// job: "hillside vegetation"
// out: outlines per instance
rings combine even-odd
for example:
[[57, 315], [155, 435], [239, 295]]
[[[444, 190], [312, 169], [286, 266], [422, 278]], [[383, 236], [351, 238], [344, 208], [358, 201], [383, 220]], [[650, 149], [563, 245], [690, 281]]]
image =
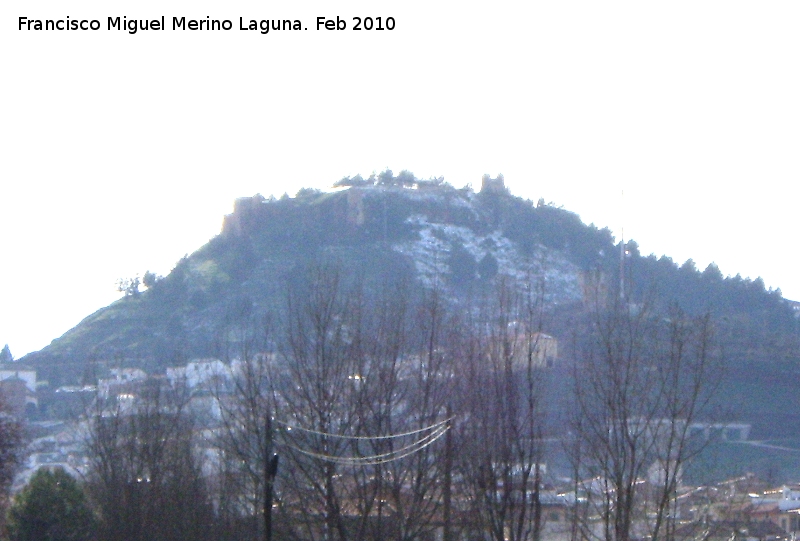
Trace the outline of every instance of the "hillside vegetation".
[[[450, 304], [467, 310], [500, 280], [542, 284], [549, 314], [545, 331], [562, 339], [561, 356], [567, 360], [580, 354], [567, 345], [599, 289], [616, 289], [620, 281], [620, 247], [608, 229], [584, 224], [576, 214], [549, 204], [521, 199], [508, 193], [500, 179], [485, 179], [482, 190], [456, 189], [439, 179], [423, 181], [406, 172], [396, 176], [386, 171], [377, 177], [342, 179], [334, 192], [303, 189], [295, 197], [267, 198], [257, 195], [237, 200], [232, 214], [226, 217], [221, 233], [198, 251], [180, 260], [166, 277], [145, 276], [143, 287], [130, 283], [126, 295], [108, 307], [102, 308], [44, 349], [21, 360], [36, 367], [52, 387], [89, 382], [108, 366], [138, 366], [154, 373], [198, 357], [219, 356], [236, 338], [232, 330], [264, 316], [280, 322], [290, 291], [303, 287], [306, 270], [321, 263], [336, 265], [367, 294], [391, 284], [408, 284], [407, 290], [421, 294], [436, 287]], [[631, 306], [652, 302], [662, 312], [675, 305], [692, 316], [709, 311], [716, 327], [715, 344], [725, 361], [724, 386], [726, 415], [754, 422], [756, 432], [775, 437], [785, 429], [800, 430], [800, 416], [784, 407], [794, 394], [792, 383], [800, 367], [798, 356], [798, 321], [790, 303], [778, 291], [766, 290], [762, 281], [723, 276], [715, 264], [699, 270], [691, 260], [683, 263], [640, 254], [634, 241], [625, 245], [623, 279]]]

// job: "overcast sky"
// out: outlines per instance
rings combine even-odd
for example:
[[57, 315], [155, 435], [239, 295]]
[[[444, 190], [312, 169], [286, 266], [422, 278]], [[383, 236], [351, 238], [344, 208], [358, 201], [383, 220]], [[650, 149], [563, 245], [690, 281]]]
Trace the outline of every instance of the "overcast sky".
[[[407, 168], [419, 177], [442, 176], [454, 186], [480, 186], [481, 175], [502, 173], [514, 195], [555, 202], [592, 223], [637, 240], [643, 253], [666, 254], [680, 263], [691, 257], [701, 269], [715, 261], [725, 275], [759, 276], [790, 299], [800, 299], [796, 229], [800, 162], [800, 3], [785, 1], [557, 2], [307, 1], [303, 2], [4, 0], [0, 12], [0, 338], [17, 357], [42, 347], [118, 296], [115, 280], [151, 270], [165, 275], [184, 254], [193, 252], [217, 233], [236, 196], [294, 194], [301, 186], [326, 189], [343, 176]], [[19, 31], [20, 16], [36, 19], [98, 19], [100, 31]], [[158, 18], [164, 15], [168, 30], [130, 33], [106, 29], [107, 17]], [[231, 20], [233, 31], [172, 31], [171, 17], [206, 18]], [[240, 19], [298, 19], [307, 30], [258, 32], [238, 30]], [[394, 17], [393, 31], [352, 31], [354, 16]], [[316, 31], [317, 16], [345, 20], [347, 31]]]

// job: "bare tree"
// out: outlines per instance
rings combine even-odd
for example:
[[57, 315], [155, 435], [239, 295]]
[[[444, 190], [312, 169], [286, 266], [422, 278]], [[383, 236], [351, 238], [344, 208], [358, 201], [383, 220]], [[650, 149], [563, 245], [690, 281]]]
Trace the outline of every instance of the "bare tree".
[[440, 526], [446, 479], [446, 449], [438, 439], [448, 427], [448, 408], [454, 388], [454, 348], [460, 340], [458, 323], [447, 312], [439, 291], [434, 289], [417, 302], [411, 304], [406, 317], [405, 303], [399, 300], [407, 296], [402, 290], [395, 291], [381, 303], [382, 308], [377, 316], [379, 332], [370, 332], [369, 370], [364, 386], [366, 407], [360, 409], [365, 435], [370, 436], [370, 451], [375, 456], [388, 457], [370, 468], [369, 473], [377, 490], [375, 501], [375, 526], [370, 533], [373, 539], [413, 540], [430, 534]]
[[522, 292], [508, 282], [500, 282], [488, 309], [488, 314], [481, 318], [474, 335], [475, 346], [469, 359], [463, 394], [465, 401], [460, 429], [462, 443], [460, 467], [481, 529], [496, 541], [538, 540], [542, 529], [540, 490], [542, 479], [544, 416], [543, 400], [546, 359], [541, 354], [543, 299], [541, 286], [533, 286]]
[[293, 299], [285, 358], [286, 379], [280, 384], [283, 417], [293, 430], [282, 430], [288, 461], [282, 475], [285, 479], [284, 504], [293, 506], [306, 519], [302, 524], [308, 537], [412, 540], [432, 531], [442, 501], [441, 448], [437, 441], [446, 429], [447, 390], [453, 375], [451, 359], [446, 352], [445, 311], [437, 293], [420, 305], [419, 311], [402, 288], [388, 288], [366, 301], [359, 288], [345, 288], [336, 269], [314, 270], [308, 297]]
[[99, 536], [101, 540], [145, 540], [172, 541], [214, 539], [213, 515], [196, 450], [192, 419], [184, 413], [185, 397], [180, 391], [164, 388], [163, 381], [151, 380], [139, 389], [119, 396], [99, 397], [87, 413], [89, 432], [87, 444], [90, 460], [89, 489], [100, 514]]
[[579, 451], [573, 455], [576, 474], [588, 479], [575, 487], [588, 497], [588, 506], [578, 516], [578, 531], [582, 537], [619, 541], [647, 537], [655, 541], [662, 537], [672, 540], [675, 529], [675, 498], [684, 465], [698, 450], [689, 434], [690, 426], [701, 416], [718, 379], [710, 346], [712, 334], [709, 316], [689, 317], [676, 309], [660, 315], [648, 304], [636, 305], [616, 297], [593, 312], [583, 357], [575, 365], [575, 407], [573, 425]]
[[262, 538], [268, 541], [272, 538], [272, 513], [275, 477], [278, 458], [274, 449], [272, 369], [275, 356], [271, 349], [271, 323], [266, 319], [252, 316], [249, 310], [223, 329], [223, 336], [220, 340], [221, 355], [230, 368], [229, 379], [217, 381], [213, 391], [220, 408], [220, 421], [216, 443], [220, 456], [217, 489], [217, 495], [221, 517], [232, 537], [236, 538], [242, 519], [250, 523], [251, 538]]
[[288, 445], [284, 447], [288, 463], [281, 473], [286, 489], [282, 496], [283, 504], [295, 518], [294, 522], [306, 538], [349, 539], [342, 494], [340, 466], [327, 458], [346, 455], [349, 442], [344, 436], [351, 436], [354, 424], [353, 396], [357, 393], [357, 380], [361, 367], [357, 361], [361, 327], [360, 314], [361, 306], [358, 292], [346, 290], [341, 273], [336, 267], [320, 266], [310, 270], [306, 289], [290, 293], [287, 315], [285, 345], [282, 352], [284, 373], [281, 380], [279, 404], [282, 420], [286, 425], [305, 429], [305, 431], [284, 429]]

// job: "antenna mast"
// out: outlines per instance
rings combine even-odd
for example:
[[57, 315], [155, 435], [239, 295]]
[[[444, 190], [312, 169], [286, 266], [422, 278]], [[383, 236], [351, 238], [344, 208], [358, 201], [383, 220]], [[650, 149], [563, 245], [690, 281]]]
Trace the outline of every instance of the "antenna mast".
[[620, 233], [621, 233], [620, 248], [620, 265], [619, 270], [620, 288], [619, 293], [621, 301], [625, 299], [625, 282], [624, 278], [625, 274], [625, 270], [624, 266], [625, 260], [625, 255], [624, 224], [624, 190], [621, 191], [621, 211], [622, 221]]

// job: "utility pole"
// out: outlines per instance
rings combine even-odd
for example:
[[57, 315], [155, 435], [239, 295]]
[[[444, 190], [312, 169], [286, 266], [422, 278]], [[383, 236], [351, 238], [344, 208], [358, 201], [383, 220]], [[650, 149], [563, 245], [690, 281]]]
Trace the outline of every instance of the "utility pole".
[[448, 404], [446, 411], [448, 427], [445, 437], [445, 478], [443, 498], [443, 523], [443, 541], [452, 541], [452, 537], [451, 524], [452, 520], [451, 516], [452, 500], [452, 465], [453, 457], [452, 426], [452, 410], [450, 405]]
[[271, 421], [268, 416], [266, 423], [266, 439], [264, 449], [264, 541], [272, 541], [272, 512], [274, 488], [274, 481], [277, 474], [279, 458], [277, 454], [272, 454], [272, 432]]

